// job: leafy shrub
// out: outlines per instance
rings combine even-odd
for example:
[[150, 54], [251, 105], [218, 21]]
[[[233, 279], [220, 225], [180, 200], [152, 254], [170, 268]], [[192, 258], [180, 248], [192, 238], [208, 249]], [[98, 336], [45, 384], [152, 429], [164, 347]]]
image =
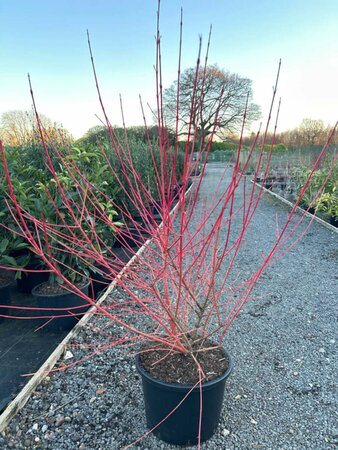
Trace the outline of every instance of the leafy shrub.
[[316, 210], [324, 212], [328, 214], [329, 216], [334, 217], [338, 217], [338, 194], [336, 189], [331, 193], [327, 192], [323, 194], [317, 199], [315, 204], [316, 208]]
[[[311, 206], [315, 208], [316, 210], [326, 212], [330, 215], [334, 216], [337, 215], [337, 200], [338, 178], [338, 167], [335, 167], [331, 172], [329, 168], [323, 168], [315, 171], [312, 176], [308, 188], [303, 197], [301, 204], [305, 207]], [[296, 172], [296, 176], [298, 193], [304, 188], [307, 179], [312, 170], [305, 168]], [[318, 197], [317, 193], [318, 191], [325, 182], [327, 180], [324, 188]]]
[[219, 150], [227, 151], [230, 150], [235, 150], [238, 148], [238, 144], [233, 142], [212, 142], [210, 150], [211, 152]]

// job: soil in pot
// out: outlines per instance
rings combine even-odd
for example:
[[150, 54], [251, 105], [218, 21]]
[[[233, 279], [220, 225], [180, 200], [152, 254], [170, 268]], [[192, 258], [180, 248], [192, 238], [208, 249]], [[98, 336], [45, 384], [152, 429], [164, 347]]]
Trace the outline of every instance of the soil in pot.
[[[58, 284], [54, 285], [49, 285], [47, 281], [33, 288], [32, 295], [37, 298], [38, 308], [45, 308], [39, 312], [39, 315], [44, 316], [48, 316], [48, 322], [44, 328], [46, 330], [52, 331], [69, 330], [80, 320], [82, 316], [88, 309], [89, 305], [87, 301], [75, 293], [67, 291], [63, 286]], [[86, 295], [88, 295], [89, 282], [80, 286], [79, 286], [82, 292]]]
[[[196, 445], [198, 441], [198, 436], [200, 412], [200, 388], [198, 384], [198, 372], [193, 358], [180, 354], [170, 354], [167, 359], [162, 357], [166, 354], [162, 351], [141, 352], [137, 359], [137, 368], [142, 378], [146, 413], [147, 425], [150, 430], [156, 427], [153, 432], [158, 438], [166, 442], [177, 445]], [[206, 441], [215, 433], [219, 422], [224, 392], [225, 382], [232, 370], [231, 356], [223, 348], [218, 348], [213, 351], [199, 353], [197, 357], [207, 378], [202, 385], [202, 407], [201, 442]]]

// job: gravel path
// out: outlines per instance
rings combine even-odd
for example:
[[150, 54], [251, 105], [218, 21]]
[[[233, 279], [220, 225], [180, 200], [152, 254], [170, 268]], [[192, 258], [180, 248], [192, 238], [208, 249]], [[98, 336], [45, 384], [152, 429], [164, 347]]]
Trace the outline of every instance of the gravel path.
[[[221, 423], [215, 436], [200, 447], [204, 450], [262, 449], [267, 450], [333, 450], [338, 443], [337, 407], [335, 403], [336, 353], [336, 327], [338, 264], [338, 235], [314, 222], [310, 230], [301, 242], [263, 275], [254, 292], [254, 299], [248, 303], [228, 332], [226, 346], [234, 360], [234, 370], [227, 383]], [[61, 373], [55, 373], [46, 378], [23, 409], [12, 421], [0, 438], [0, 449], [105, 450], [121, 449], [146, 432], [139, 376], [136, 372], [133, 357], [120, 349], [110, 349]], [[244, 274], [249, 271], [263, 252], [269, 248], [274, 239], [276, 211], [285, 217], [286, 207], [266, 196], [262, 200], [241, 253], [239, 261]], [[112, 334], [117, 335], [122, 331], [103, 318], [95, 317], [92, 321], [92, 327], [83, 330], [76, 343], [106, 342]], [[203, 208], [204, 200], [212, 191], [222, 171], [216, 166], [208, 166], [198, 208]], [[158, 441], [155, 437], [149, 436], [132, 448], [145, 450], [177, 448]], [[89, 352], [74, 346], [71, 351], [77, 360]], [[114, 290], [114, 297], [123, 296], [119, 290]], [[95, 331], [104, 328], [104, 334]]]

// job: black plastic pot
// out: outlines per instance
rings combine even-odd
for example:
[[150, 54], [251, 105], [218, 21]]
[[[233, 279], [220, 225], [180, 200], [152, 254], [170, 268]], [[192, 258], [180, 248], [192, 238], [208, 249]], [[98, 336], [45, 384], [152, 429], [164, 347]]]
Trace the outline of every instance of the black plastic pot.
[[200, 176], [201, 172], [201, 171], [198, 167], [198, 169], [193, 170], [191, 174], [192, 177], [195, 177]]
[[[196, 445], [198, 442], [198, 437], [200, 410], [200, 386], [194, 387], [192, 385], [172, 384], [166, 383], [152, 377], [141, 365], [139, 355], [137, 355], [136, 365], [137, 369], [141, 376], [144, 396], [147, 426], [150, 430], [160, 423], [156, 428], [151, 432], [163, 441], [176, 445]], [[229, 363], [227, 371], [220, 377], [206, 383], [202, 384], [202, 411], [201, 434], [201, 442], [205, 441], [212, 437], [216, 430], [219, 422], [224, 392], [225, 382], [233, 368], [231, 356], [226, 352]], [[191, 392], [178, 408], [173, 413], [173, 411], [189, 392]], [[161, 423], [160, 422], [166, 417], [168, 418]]]
[[118, 248], [122, 247], [126, 248], [135, 247], [139, 247], [150, 237], [149, 233], [139, 228], [132, 228], [132, 227], [125, 230], [121, 234], [117, 236], [112, 248]]
[[[38, 293], [39, 285], [32, 289], [32, 295], [36, 297], [39, 308], [48, 308], [39, 312], [39, 315], [44, 316], [48, 316], [49, 323], [43, 329], [51, 331], [69, 330], [73, 328], [75, 324], [79, 321], [84, 313], [88, 310], [89, 306], [88, 302], [80, 296], [72, 292], [67, 292], [55, 294]], [[80, 289], [86, 295], [88, 295], [89, 282]], [[71, 309], [69, 308], [79, 307], [81, 308]]]
[[330, 224], [338, 228], [338, 216], [330, 216]]
[[26, 268], [28, 270], [36, 270], [33, 272], [27, 272], [21, 271], [21, 278], [17, 280], [17, 290], [22, 293], [30, 294], [35, 286], [39, 285], [48, 280], [49, 276], [49, 272], [40, 272], [41, 266], [32, 263], [27, 265]]
[[267, 189], [271, 189], [274, 185], [275, 181], [274, 178], [266, 178], [266, 180], [264, 182], [264, 187]]
[[113, 279], [111, 273], [105, 266], [101, 265], [95, 265], [96, 269], [94, 273], [92, 270], [90, 274], [91, 280], [89, 287], [89, 295], [95, 299], [98, 299], [102, 293], [111, 283]]
[[[10, 279], [7, 283], [0, 287], [0, 306], [1, 304], [0, 313], [2, 315], [9, 315], [10, 311], [10, 310], [6, 307], [11, 305], [11, 285], [12, 281]], [[6, 319], [2, 317], [0, 317], [0, 318], [0, 322], [4, 320]]]
[[150, 206], [150, 211], [154, 218], [161, 218], [161, 204], [160, 200], [156, 200], [158, 201], [154, 201]]

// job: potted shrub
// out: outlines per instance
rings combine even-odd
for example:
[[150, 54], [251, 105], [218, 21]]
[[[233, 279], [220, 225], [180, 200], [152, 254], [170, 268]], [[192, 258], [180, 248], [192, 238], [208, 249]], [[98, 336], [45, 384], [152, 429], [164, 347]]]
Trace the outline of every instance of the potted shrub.
[[[314, 171], [312, 176], [308, 183], [308, 187], [304, 193], [301, 201], [301, 205], [314, 215], [317, 211], [324, 213], [325, 217], [332, 225], [336, 226], [338, 213], [338, 203], [337, 188], [338, 170], [333, 163], [332, 167], [322, 168]], [[296, 174], [298, 189], [298, 194], [302, 191], [306, 185], [308, 176], [313, 170], [306, 168], [304, 168]]]
[[[48, 279], [48, 275], [46, 268], [36, 256], [23, 237], [25, 231], [18, 229], [18, 224], [14, 221], [6, 203], [10, 198], [10, 194], [7, 181], [4, 174], [2, 165], [0, 163], [1, 180], [0, 187], [1, 193], [0, 208], [1, 228], [0, 233], [7, 242], [9, 241], [6, 253], [9, 258], [7, 262], [13, 270], [16, 266], [19, 270], [16, 273], [15, 277], [18, 291], [25, 293], [30, 294], [34, 286]], [[8, 163], [8, 169], [12, 177], [12, 187], [15, 191], [17, 200], [27, 212], [31, 212], [38, 211], [40, 207], [38, 196], [35, 188], [35, 184], [48, 178], [48, 172], [43, 168], [46, 157], [40, 145], [32, 144], [31, 147], [17, 148], [12, 148], [6, 152], [6, 156]]]
[[[65, 257], [61, 264], [59, 275], [51, 274], [48, 281], [39, 284], [33, 288], [32, 293], [37, 299], [38, 306], [40, 310], [39, 314], [50, 319], [47, 323], [50, 330], [70, 330], [87, 310], [89, 306], [89, 302], [85, 301], [79, 291], [87, 296], [90, 283], [88, 278], [85, 277], [85, 273], [81, 271], [78, 261], [75, 262], [73, 257], [68, 262]], [[64, 281], [63, 277], [67, 278], [76, 288], [71, 290]], [[64, 269], [63, 264], [73, 263], [73, 269]], [[52, 258], [57, 258], [57, 254], [53, 254]]]
[[[130, 264], [116, 279], [116, 283], [126, 294], [128, 300], [113, 299], [111, 305], [97, 305], [97, 311], [126, 331], [123, 336], [110, 345], [134, 346], [137, 357], [137, 366], [143, 380], [148, 428], [163, 440], [181, 445], [198, 444], [211, 436], [217, 427], [224, 384], [232, 369], [232, 358], [224, 347], [227, 330], [248, 300], [258, 280], [273, 261], [280, 258], [298, 238], [292, 238], [304, 215], [294, 223], [292, 219], [312, 177], [313, 171], [308, 177], [284, 223], [277, 229], [276, 236], [269, 252], [262, 257], [258, 266], [253, 268], [252, 273], [244, 276], [236, 264], [239, 251], [250, 230], [249, 226], [263, 192], [254, 182], [251, 187], [245, 184], [244, 194], [239, 191], [259, 136], [259, 132], [245, 162], [239, 163], [242, 146], [240, 141], [233, 164], [220, 172], [220, 178], [228, 174], [229, 182], [224, 190], [216, 179], [213, 195], [204, 199], [199, 196], [202, 182], [209, 182], [206, 165], [217, 123], [217, 110], [215, 115], [213, 131], [208, 142], [198, 150], [205, 155], [204, 163], [200, 165], [200, 177], [195, 179], [191, 194], [187, 195], [186, 184], [197, 166], [193, 161], [193, 150], [198, 127], [198, 115], [191, 115], [187, 128], [188, 140], [185, 149], [181, 180], [182, 184], [177, 206], [173, 211], [172, 193], [177, 180], [170, 174], [175, 173], [178, 159], [178, 132], [173, 148], [162, 131], [166, 122], [163, 114], [161, 94], [157, 98], [160, 163], [156, 164], [155, 151], [149, 139], [148, 146], [150, 158], [153, 163], [155, 192], [150, 190], [134, 166], [132, 158], [124, 158], [128, 153], [128, 143], [123, 147], [116, 136], [103, 106], [108, 135], [119, 163], [118, 171], [111, 166], [111, 173], [139, 215], [146, 215], [151, 202], [156, 200], [162, 219], [161, 226], [151, 228], [152, 243], [135, 255], [134, 264]], [[96, 222], [115, 227], [113, 223], [96, 200], [97, 191], [86, 175], [74, 163], [72, 183], [75, 187], [76, 199], [67, 197], [67, 187], [63, 182], [63, 174], [56, 171], [50, 161], [49, 165], [59, 196], [63, 201], [62, 205], [51, 203], [62, 223], [62, 231], [58, 230], [46, 220], [44, 208], [41, 217], [24, 215], [12, 189], [12, 209], [23, 229], [32, 223], [45, 239], [47, 251], [43, 251], [35, 234], [27, 234], [26, 239], [57, 277], [61, 278], [66, 286], [87, 301], [92, 301], [61, 268], [69, 269], [70, 264], [62, 258], [74, 256], [76, 262], [90, 260], [105, 267], [113, 277], [119, 271], [107, 252], [102, 251], [106, 246], [97, 230]], [[266, 165], [262, 166], [262, 157], [267, 148], [268, 129], [278, 81], [278, 71], [269, 118], [263, 137], [254, 173], [254, 181], [262, 171], [264, 181], [269, 170], [274, 134], [269, 149]], [[194, 95], [205, 80], [206, 71], [197, 66], [194, 87]], [[124, 202], [113, 202], [121, 218], [129, 215], [129, 210]], [[160, 84], [160, 35], [158, 30], [156, 73]], [[199, 201], [204, 202], [204, 214], [196, 219], [193, 206]], [[315, 164], [314, 169], [318, 166], [333, 135], [334, 129]], [[95, 217], [95, 226], [86, 218], [89, 212], [87, 204], [88, 194], [91, 199], [90, 218]], [[140, 315], [148, 317], [153, 326], [137, 323]], [[48, 157], [49, 153], [37, 114], [43, 146]], [[235, 226], [233, 219], [235, 215], [241, 216], [240, 226]], [[62, 166], [66, 157], [56, 150]], [[197, 96], [197, 105], [203, 94], [203, 87]], [[247, 110], [243, 109], [243, 129]], [[5, 171], [10, 186], [12, 177]], [[74, 274], [84, 276], [80, 269]], [[2, 150], [5, 169], [6, 160]], [[158, 84], [157, 93], [162, 92]], [[220, 90], [219, 102], [223, 94]]]
[[0, 273], [0, 315], [9, 315], [9, 309], [3, 307], [11, 304], [11, 286], [14, 278], [19, 280], [22, 274], [21, 270], [25, 268], [29, 262], [30, 257], [27, 251], [28, 244], [20, 235], [16, 234], [18, 228], [15, 223], [7, 206], [6, 202], [8, 194], [8, 188], [6, 178], [3, 169], [0, 163]]
[[[80, 293], [88, 294], [89, 280], [89, 269], [90, 265], [83, 252], [78, 250], [75, 239], [77, 232], [70, 225], [70, 215], [63, 206], [57, 189], [53, 190], [52, 186], [39, 184], [38, 189], [40, 193], [39, 201], [44, 215], [44, 222], [40, 228], [36, 227], [33, 236], [35, 243], [32, 248], [37, 256], [49, 270], [48, 280], [36, 285], [32, 290], [32, 295], [36, 297], [41, 316], [49, 317], [48, 328], [54, 330], [63, 330], [72, 328], [83, 313], [87, 310], [89, 305], [87, 301], [83, 299]], [[67, 194], [72, 198], [74, 193], [67, 184]], [[48, 260], [54, 260], [53, 267], [57, 270], [52, 270]], [[54, 205], [55, 209], [50, 207], [50, 203]]]
[[1, 269], [0, 270], [0, 321], [2, 321], [4, 317], [9, 315], [10, 311], [8, 307], [11, 305], [11, 284], [13, 283], [13, 279], [10, 277], [8, 272]]
[[20, 254], [19, 251], [27, 248], [27, 243], [14, 234], [3, 228], [0, 228], [0, 306], [1, 304], [0, 315], [9, 315], [9, 308], [2, 308], [6, 306], [10, 306], [11, 302], [11, 285], [13, 284], [14, 274], [16, 279], [20, 278], [21, 274], [21, 269], [25, 268], [29, 261], [29, 257], [26, 253]]
[[[36, 297], [42, 315], [46, 315], [51, 320], [48, 324], [49, 329], [57, 330], [71, 329], [94, 301], [94, 297], [87, 294], [91, 285], [91, 293], [95, 293], [91, 278], [95, 279], [95, 274], [101, 272], [92, 259], [90, 253], [91, 249], [97, 247], [105, 255], [105, 249], [99, 246], [99, 240], [92, 241], [93, 231], [96, 227], [95, 233], [103, 240], [107, 235], [107, 225], [103, 222], [96, 223], [92, 213], [90, 193], [84, 200], [81, 211], [77, 208], [80, 203], [80, 195], [69, 166], [69, 158], [65, 159], [63, 168], [57, 173], [51, 168], [55, 175], [46, 183], [37, 182], [37, 191], [39, 195], [39, 206], [43, 212], [43, 221], [39, 222], [35, 213], [33, 221], [40, 224], [35, 229], [35, 235], [31, 235], [34, 251], [50, 270], [49, 280], [38, 285], [31, 292]], [[103, 213], [113, 221], [114, 211], [109, 204], [103, 204], [104, 200], [96, 195], [94, 200], [98, 202], [97, 212]]]
[[334, 226], [338, 227], [338, 197], [337, 192], [334, 186], [331, 193], [327, 192], [319, 196], [315, 203], [315, 207], [317, 211], [324, 212], [327, 216], [330, 223]]
[[[102, 289], [103, 278], [107, 280], [106, 284], [112, 281], [106, 266], [90, 257], [93, 249], [106, 256], [112, 266], [112, 257], [111, 246], [115, 239], [116, 231], [121, 224], [114, 219], [117, 214], [114, 208], [114, 197], [116, 190], [108, 164], [103, 159], [100, 149], [85, 150], [76, 148], [66, 151], [55, 149], [52, 142], [45, 149], [45, 159], [47, 163], [44, 173], [39, 175], [34, 182], [24, 179], [30, 172], [22, 170], [20, 164], [10, 166], [12, 174], [20, 174], [20, 181], [15, 177], [9, 188], [12, 202], [17, 202], [16, 214], [18, 218], [18, 235], [26, 237], [25, 246], [29, 246], [31, 266], [28, 271], [36, 278], [43, 276], [44, 280], [31, 282], [32, 293], [37, 299], [41, 314], [50, 319], [49, 329], [70, 329], [93, 302], [98, 291], [97, 282]], [[84, 176], [86, 184], [81, 181]], [[9, 176], [9, 165], [6, 170]]]

